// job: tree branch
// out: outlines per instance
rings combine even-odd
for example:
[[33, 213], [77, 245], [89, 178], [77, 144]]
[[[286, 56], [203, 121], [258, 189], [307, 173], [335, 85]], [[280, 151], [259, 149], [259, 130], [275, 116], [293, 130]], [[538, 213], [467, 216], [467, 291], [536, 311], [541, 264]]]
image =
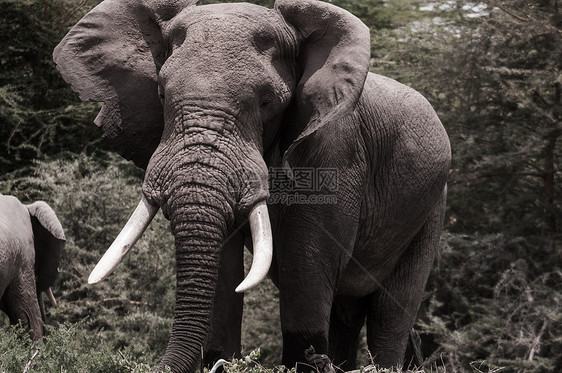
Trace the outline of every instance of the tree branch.
[[493, 5], [507, 14], [511, 16], [517, 20], [521, 22], [525, 23], [529, 21], [529, 17], [525, 17], [525, 18], [518, 15], [509, 10], [505, 9], [505, 7], [501, 5], [497, 2], [495, 1], [491, 1], [492, 5]]
[[155, 305], [153, 304], [135, 301], [130, 300], [117, 297], [113, 297], [111, 298], [106, 298], [101, 300], [96, 304], [99, 304], [107, 302], [113, 302], [118, 301], [128, 303], [134, 305], [138, 305], [149, 306], [151, 307]]
[[38, 349], [37, 348], [31, 358], [25, 366], [23, 372], [24, 373], [26, 373], [30, 371], [32, 364], [32, 362], [37, 355], [39, 354], [40, 350]]
[[529, 362], [533, 361], [534, 356], [536, 352], [540, 349], [540, 341], [548, 325], [548, 321], [549, 320], [545, 319], [541, 328], [538, 334], [534, 340], [532, 346], [531, 351], [530, 349], [528, 360]]

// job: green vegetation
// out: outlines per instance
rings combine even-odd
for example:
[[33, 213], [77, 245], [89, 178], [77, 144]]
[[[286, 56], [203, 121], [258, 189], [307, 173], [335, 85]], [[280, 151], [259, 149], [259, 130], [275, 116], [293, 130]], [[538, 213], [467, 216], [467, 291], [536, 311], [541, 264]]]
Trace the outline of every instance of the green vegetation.
[[561, 250], [560, 246], [562, 213], [560, 204], [562, 112], [562, 15], [556, 1], [434, 1], [419, 7], [428, 15], [404, 27], [388, 30], [375, 36], [374, 44], [382, 47], [373, 51], [373, 70], [410, 85], [422, 92], [435, 107], [450, 136], [453, 152], [453, 165], [449, 180], [448, 208], [441, 252], [426, 289], [428, 301], [421, 308], [417, 327], [421, 332], [428, 364], [436, 362], [451, 371], [490, 371], [503, 367], [503, 371], [556, 372], [562, 370], [562, 325], [559, 311], [562, 307]]
[[54, 66], [51, 55], [56, 43], [68, 32], [68, 27], [85, 13], [91, 6], [95, 5], [95, 1], [51, 0], [0, 0], [0, 7], [0, 54], [0, 134], [0, 175], [24, 168], [34, 159], [49, 155], [63, 157], [65, 152], [80, 153], [104, 149], [97, 128], [91, 124], [97, 114], [99, 105], [94, 103], [79, 104], [76, 96], [62, 79]]
[[110, 342], [99, 332], [93, 332], [89, 330], [85, 322], [59, 324], [57, 327], [48, 327], [48, 336], [39, 342], [31, 342], [27, 332], [18, 326], [0, 329], [0, 347], [3, 352], [0, 362], [0, 372], [31, 372], [35, 371], [47, 373], [123, 373], [127, 372], [142, 373], [151, 373], [153, 368], [150, 364], [135, 362], [127, 351], [116, 352]]
[[157, 217], [135, 249], [134, 259], [124, 262], [109, 280], [95, 287], [87, 285], [86, 280], [90, 271], [122, 227], [139, 198], [141, 180], [138, 175], [138, 170], [115, 156], [111, 156], [107, 165], [102, 165], [92, 157], [82, 155], [70, 160], [57, 160], [34, 163], [32, 176], [11, 177], [8, 182], [0, 184], [4, 193], [18, 195], [22, 198], [33, 200], [43, 197], [56, 209], [58, 216], [66, 231], [67, 243], [60, 265], [60, 273], [54, 295], [60, 300], [58, 308], [49, 308], [48, 322], [53, 325], [65, 322], [83, 322], [81, 326], [111, 343], [111, 349], [130, 349], [131, 354], [140, 362], [153, 361], [163, 352], [168, 339], [174, 300], [175, 283], [174, 274], [173, 240], [166, 221], [161, 215]]
[[[562, 268], [560, 185], [562, 117], [562, 9], [556, 0], [433, 1], [415, 0], [332, 0], [334, 4], [350, 9], [372, 29], [372, 72], [383, 74], [416, 88], [433, 104], [450, 135], [454, 161], [450, 176], [448, 208], [441, 251], [429, 281], [416, 328], [421, 334], [427, 371], [492, 372], [555, 372], [562, 371]], [[107, 149], [93, 123], [100, 104], [82, 103], [59, 76], [51, 60], [51, 51], [72, 24], [99, 0], [0, 0], [0, 29], [5, 36], [0, 41], [0, 193], [15, 195], [26, 203], [42, 198], [56, 210], [68, 238], [54, 291], [60, 307], [48, 307], [48, 337], [33, 344], [20, 329], [8, 327], [8, 318], [0, 314], [0, 372], [23, 372], [29, 362], [28, 371], [55, 372], [145, 372], [155, 365], [165, 348], [171, 324], [175, 286], [173, 240], [167, 222], [160, 213], [127, 259], [102, 285], [88, 286], [85, 278], [121, 228], [139, 199], [142, 172]], [[275, 370], [282, 354], [276, 292], [270, 281], [245, 295], [244, 355], [260, 347], [260, 364], [255, 353], [226, 367], [231, 372]], [[274, 1], [253, 1], [271, 8]], [[369, 364], [369, 357], [362, 355], [362, 364]]]
[[102, 339], [99, 334], [81, 332], [84, 323], [62, 324], [57, 329], [49, 328], [50, 334], [45, 340], [35, 343], [31, 342], [27, 333], [19, 328], [0, 329], [0, 343], [3, 353], [0, 363], [0, 370], [4, 372], [19, 372], [28, 371], [34, 367], [40, 367], [41, 372], [96, 372], [119, 371], [120, 362], [107, 344], [102, 343]]

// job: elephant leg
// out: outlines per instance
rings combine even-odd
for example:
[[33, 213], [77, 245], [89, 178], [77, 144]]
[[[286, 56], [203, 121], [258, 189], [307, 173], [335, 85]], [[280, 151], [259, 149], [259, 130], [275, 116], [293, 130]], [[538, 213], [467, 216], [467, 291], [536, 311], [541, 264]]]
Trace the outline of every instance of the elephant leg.
[[357, 352], [359, 344], [359, 338], [360, 332], [365, 322], [369, 302], [367, 298], [359, 298], [341, 297], [337, 296], [332, 307], [330, 327], [329, 344], [329, 356], [333, 358], [333, 363], [346, 372], [356, 368]]
[[43, 335], [43, 327], [40, 321], [41, 315], [38, 302], [37, 301], [35, 279], [33, 271], [21, 275], [7, 287], [2, 298], [3, 308], [7, 314], [10, 320], [10, 324], [14, 325], [21, 321], [22, 326], [29, 330], [33, 340], [39, 340]]
[[230, 237], [223, 246], [221, 254], [218, 280], [213, 307], [211, 323], [211, 330], [204, 350], [204, 364], [208, 367], [212, 366], [218, 359], [230, 359], [234, 357], [240, 357], [241, 343], [241, 330], [243, 299], [243, 294], [238, 294], [234, 290], [244, 277], [244, 265], [243, 255], [244, 235], [239, 232]]
[[369, 349], [376, 363], [383, 367], [402, 366], [410, 331], [413, 327], [418, 309], [422, 300], [425, 286], [432, 267], [433, 262], [438, 249], [444, 213], [445, 200], [443, 196], [442, 203], [437, 206], [421, 229], [409, 245], [399, 261], [393, 273], [382, 284], [381, 289], [373, 294], [367, 319], [367, 336]]
[[[341, 248], [353, 247], [353, 237], [337, 233], [338, 228], [326, 223], [320, 226], [322, 219], [318, 218], [314, 222], [314, 226], [306, 227], [301, 220], [294, 219], [295, 222], [286, 226], [286, 232], [299, 232], [286, 235], [283, 239], [282, 245], [276, 252], [276, 260], [278, 267], [278, 278], [280, 294], [280, 309], [283, 338], [283, 364], [289, 368], [294, 367], [296, 363], [306, 362], [305, 350], [313, 346], [316, 354], [328, 354], [328, 347], [330, 320], [333, 300], [338, 281], [343, 267], [349, 259], [346, 251]], [[310, 366], [300, 364], [296, 367], [303, 371], [310, 369]]]
[[[320, 290], [319, 284], [315, 284], [311, 278], [306, 285], [311, 288], [300, 289], [296, 288], [292, 281], [288, 281], [280, 290], [280, 308], [283, 339], [283, 352], [282, 363], [289, 368], [297, 366], [299, 371], [308, 371], [310, 367], [302, 365], [306, 363], [305, 351], [313, 345], [316, 354], [328, 354], [329, 325], [331, 300], [333, 293], [327, 289]], [[293, 291], [284, 291], [285, 286], [293, 287]]]

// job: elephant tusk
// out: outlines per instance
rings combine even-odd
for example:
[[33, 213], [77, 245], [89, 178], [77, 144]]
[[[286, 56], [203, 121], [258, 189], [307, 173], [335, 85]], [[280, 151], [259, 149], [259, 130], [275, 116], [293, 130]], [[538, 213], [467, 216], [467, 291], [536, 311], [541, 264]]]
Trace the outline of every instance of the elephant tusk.
[[49, 287], [46, 291], [47, 296], [49, 300], [53, 307], [57, 307], [57, 302], [55, 298], [51, 288]]
[[88, 284], [95, 284], [101, 281], [112, 272], [141, 236], [148, 226], [160, 207], [153, 205], [143, 196], [137, 207], [120, 233], [92, 271], [88, 279]]
[[229, 362], [223, 359], [219, 359], [213, 366], [209, 373], [214, 373], [222, 366], [228, 363]]
[[272, 261], [273, 251], [272, 234], [266, 201], [264, 201], [255, 206], [249, 214], [249, 218], [253, 247], [253, 258], [252, 265], [248, 274], [244, 280], [238, 286], [235, 290], [238, 294], [244, 292], [258, 285], [267, 275]]

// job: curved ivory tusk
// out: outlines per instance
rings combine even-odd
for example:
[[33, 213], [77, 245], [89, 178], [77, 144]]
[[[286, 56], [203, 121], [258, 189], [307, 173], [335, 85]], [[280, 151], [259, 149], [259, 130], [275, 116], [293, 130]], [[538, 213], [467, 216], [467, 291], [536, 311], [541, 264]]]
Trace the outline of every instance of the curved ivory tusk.
[[213, 366], [209, 373], [214, 373], [222, 366], [228, 363], [229, 362], [223, 359], [219, 359]]
[[95, 284], [101, 281], [112, 272], [115, 267], [120, 263], [123, 258], [130, 250], [146, 229], [158, 211], [159, 207], [153, 205], [143, 196], [137, 207], [120, 233], [92, 271], [88, 279], [88, 284]]
[[53, 307], [57, 307], [57, 302], [55, 298], [51, 288], [49, 287], [46, 291], [47, 296], [49, 300]]
[[255, 206], [249, 214], [249, 218], [253, 247], [253, 258], [252, 265], [248, 274], [244, 280], [238, 286], [235, 290], [238, 294], [244, 292], [258, 285], [267, 275], [272, 262], [273, 248], [271, 227], [266, 203], [265, 201]]

